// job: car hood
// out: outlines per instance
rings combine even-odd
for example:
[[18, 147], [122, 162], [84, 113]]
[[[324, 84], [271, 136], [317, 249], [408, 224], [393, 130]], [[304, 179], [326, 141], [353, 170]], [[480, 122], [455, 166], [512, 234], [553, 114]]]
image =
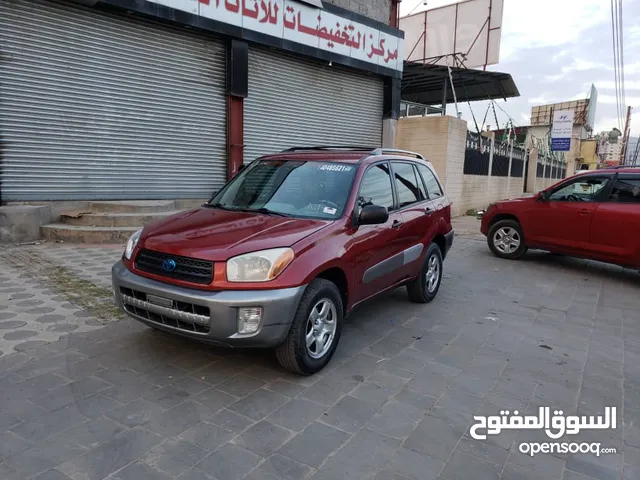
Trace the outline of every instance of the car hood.
[[289, 247], [300, 240], [332, 223], [332, 221], [290, 218], [272, 215], [244, 212], [235, 212], [214, 208], [202, 207], [196, 209], [180, 213], [146, 226], [139, 242], [140, 247], [181, 256], [213, 261], [223, 261], [236, 255], [270, 248]]
[[537, 202], [536, 201], [535, 197], [523, 197], [510, 199], [506, 199], [496, 202], [496, 205], [501, 206], [499, 207], [506, 206], [515, 206], [524, 205]]

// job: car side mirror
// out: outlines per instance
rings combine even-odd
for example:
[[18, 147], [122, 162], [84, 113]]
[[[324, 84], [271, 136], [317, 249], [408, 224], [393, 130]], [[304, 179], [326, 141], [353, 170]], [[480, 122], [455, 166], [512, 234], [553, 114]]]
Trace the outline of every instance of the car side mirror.
[[537, 194], [536, 199], [540, 201], [548, 201], [550, 196], [548, 192], [544, 190], [542, 191], [541, 191]]
[[386, 207], [377, 205], [365, 205], [362, 209], [359, 215], [358, 220], [358, 225], [369, 225], [382, 224], [388, 221], [389, 215], [388, 209]]

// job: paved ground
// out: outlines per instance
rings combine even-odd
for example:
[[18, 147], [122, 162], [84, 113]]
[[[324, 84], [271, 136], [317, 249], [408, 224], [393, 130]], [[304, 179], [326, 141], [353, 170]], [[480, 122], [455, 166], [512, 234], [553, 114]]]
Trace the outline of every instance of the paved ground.
[[[0, 250], [0, 351], [0, 479], [5, 480], [156, 480], [306, 479], [409, 480], [580, 480], [639, 479], [640, 471], [640, 279], [635, 272], [536, 252], [518, 263], [493, 259], [481, 237], [459, 237], [446, 264], [446, 275], [437, 301], [425, 307], [409, 303], [403, 289], [385, 296], [355, 313], [348, 321], [336, 357], [322, 374], [304, 379], [281, 370], [270, 352], [216, 350], [153, 331], [128, 320], [119, 320], [101, 301], [108, 292], [108, 267], [121, 253], [121, 247], [80, 248], [63, 244]], [[468, 435], [475, 414], [496, 415], [504, 408], [534, 414], [541, 405], [563, 410], [566, 414], [601, 415], [607, 405], [618, 407], [618, 429], [582, 432], [570, 441], [593, 442], [618, 449], [614, 455], [565, 454], [527, 456], [518, 452], [520, 442], [550, 441], [542, 431], [506, 432], [479, 442]], [[460, 231], [474, 232], [473, 220], [464, 219]], [[73, 270], [55, 269], [55, 265], [73, 266]]]

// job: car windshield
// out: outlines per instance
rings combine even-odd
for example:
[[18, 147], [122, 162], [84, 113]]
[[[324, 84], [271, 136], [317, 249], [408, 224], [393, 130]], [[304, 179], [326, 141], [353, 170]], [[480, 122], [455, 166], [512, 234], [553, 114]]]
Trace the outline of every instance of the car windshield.
[[212, 199], [207, 205], [216, 208], [243, 211], [254, 211], [267, 214], [335, 220], [342, 215], [349, 197], [357, 167], [343, 163], [318, 161], [289, 161], [261, 160], [253, 163], [242, 171], [217, 194]]

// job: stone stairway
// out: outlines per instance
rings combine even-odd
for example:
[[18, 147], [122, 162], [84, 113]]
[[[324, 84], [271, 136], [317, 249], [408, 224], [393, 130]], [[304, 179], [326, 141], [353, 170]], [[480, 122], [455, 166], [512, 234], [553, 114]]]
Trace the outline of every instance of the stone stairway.
[[60, 222], [41, 226], [41, 234], [44, 239], [72, 243], [101, 244], [112, 244], [125, 243], [135, 231], [152, 222], [165, 218], [181, 211], [201, 205], [205, 200], [182, 200], [178, 201], [169, 200], [165, 201], [109, 201], [89, 202], [88, 207], [84, 209], [62, 213], [60, 218]]

